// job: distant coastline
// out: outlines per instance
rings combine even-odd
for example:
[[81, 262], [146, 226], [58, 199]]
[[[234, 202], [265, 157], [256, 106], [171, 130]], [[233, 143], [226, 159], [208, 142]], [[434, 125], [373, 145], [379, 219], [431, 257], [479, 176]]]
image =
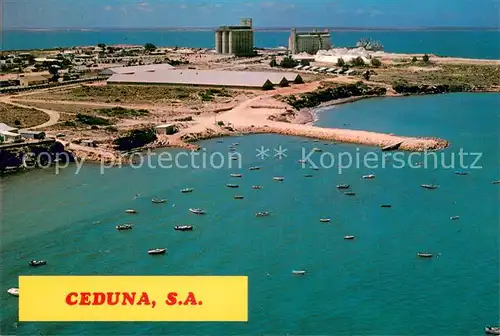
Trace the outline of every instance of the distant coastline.
[[[316, 27], [308, 26], [296, 26], [294, 27], [254, 27], [254, 30], [260, 32], [281, 32], [288, 31], [293, 28], [300, 30], [327, 29], [333, 31], [364, 31], [368, 32], [407, 31], [491, 31], [500, 31], [500, 27], [410, 27], [406, 28], [394, 27], [325, 27], [320, 26]], [[67, 31], [82, 31], [80, 32], [91, 31], [95, 32], [98, 31], [213, 31], [219, 28], [215, 26], [213, 27], [143, 27], [131, 28], [109, 27], [73, 27], [43, 28], [39, 27], [25, 28], [4, 28], [3, 32], [19, 31], [36, 32], [47, 32], [52, 31], [56, 32]]]

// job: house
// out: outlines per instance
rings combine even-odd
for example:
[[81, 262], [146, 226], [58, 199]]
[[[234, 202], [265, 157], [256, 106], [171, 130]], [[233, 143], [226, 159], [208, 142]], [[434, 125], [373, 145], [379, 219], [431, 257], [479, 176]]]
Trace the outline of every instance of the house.
[[21, 77], [19, 78], [20, 86], [30, 86], [35, 85], [48, 84], [49, 80], [45, 77], [37, 75], [33, 75], [35, 76], [29, 76]]
[[158, 135], [170, 135], [174, 134], [178, 131], [176, 125], [174, 124], [162, 124], [164, 125], [159, 125], [155, 127], [157, 136]]
[[20, 133], [21, 137], [28, 139], [36, 139], [41, 140], [45, 139], [46, 134], [44, 132], [40, 131], [32, 131], [22, 130], [18, 133]]

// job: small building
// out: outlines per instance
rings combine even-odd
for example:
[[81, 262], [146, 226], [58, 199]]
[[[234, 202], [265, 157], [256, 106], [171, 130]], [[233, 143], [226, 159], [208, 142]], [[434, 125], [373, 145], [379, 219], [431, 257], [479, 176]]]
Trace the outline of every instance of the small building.
[[20, 86], [28, 86], [37, 85], [46, 84], [50, 81], [45, 77], [37, 75], [33, 75], [35, 76], [29, 76], [21, 77], [19, 78]]
[[82, 139], [80, 143], [82, 146], [93, 147], [97, 147], [97, 145], [95, 141], [96, 140], [85, 139], [83, 141]]
[[292, 29], [289, 39], [289, 49], [292, 54], [298, 54], [304, 52], [312, 55], [316, 54], [320, 50], [327, 50], [331, 49], [331, 36], [328, 30], [323, 31], [325, 32], [320, 32], [316, 29], [312, 32], [301, 32], [297, 33], [296, 29]]
[[178, 131], [176, 125], [174, 124], [162, 124], [164, 125], [159, 125], [155, 127], [157, 136], [158, 135], [170, 135], [174, 134]]
[[4, 142], [12, 142], [17, 141], [22, 139], [20, 134], [7, 131], [1, 131], [0, 129], [0, 137], [2, 137]]
[[22, 130], [18, 133], [20, 133], [21, 137], [28, 139], [34, 139], [41, 140], [45, 139], [46, 135], [45, 132], [39, 131], [32, 131]]
[[240, 26], [221, 26], [215, 33], [215, 48], [217, 53], [222, 54], [228, 54], [238, 56], [255, 56], [254, 47], [254, 34], [252, 26], [252, 19], [246, 18], [240, 20]]

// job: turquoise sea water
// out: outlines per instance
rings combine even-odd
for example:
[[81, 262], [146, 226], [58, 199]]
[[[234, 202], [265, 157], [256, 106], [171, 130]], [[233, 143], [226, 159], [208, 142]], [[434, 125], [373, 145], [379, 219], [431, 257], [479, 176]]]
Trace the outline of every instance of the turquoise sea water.
[[[471, 58], [500, 59], [500, 31], [496, 30], [480, 31], [455, 31], [332, 31], [332, 43], [338, 47], [353, 46], [362, 37], [380, 40], [388, 52], [403, 53], [431, 53], [443, 56], [451, 56]], [[95, 45], [99, 43], [112, 44], [137, 44], [141, 45], [148, 42], [161, 46], [172, 46], [214, 48], [213, 31], [173, 31], [151, 30], [106, 30], [84, 31], [66, 30], [56, 31], [11, 31], [7, 30], [0, 34], [0, 50], [30, 49], [64, 47], [79, 45]], [[258, 32], [255, 35], [254, 43], [256, 47], [271, 48], [288, 45], [289, 32]]]
[[[433, 167], [431, 158], [428, 167], [396, 169], [388, 160], [386, 168], [351, 167], [339, 173], [337, 168], [313, 170], [298, 164], [303, 149], [321, 148], [324, 152], [313, 154], [313, 162], [319, 164], [320, 155], [346, 153], [363, 155], [376, 149], [272, 135], [259, 135], [203, 141], [208, 154], [218, 151], [226, 155], [230, 144], [237, 141], [243, 168], [205, 169], [113, 168], [101, 175], [98, 165], [84, 165], [79, 175], [72, 166], [56, 176], [53, 170], [42, 170], [2, 178], [1, 287], [0, 297], [2, 334], [85, 335], [137, 334], [190, 335], [322, 334], [329, 335], [481, 335], [485, 324], [499, 324], [499, 186], [490, 183], [500, 178], [499, 159], [499, 94], [452, 94], [434, 96], [369, 100], [335, 107], [321, 113], [319, 124], [325, 126], [343, 126], [408, 135], [440, 136], [451, 141], [452, 146], [442, 152], [448, 165], [452, 154], [461, 151], [483, 153], [478, 163], [482, 169], [470, 169], [467, 176], [453, 175], [454, 168]], [[18, 299], [7, 294], [6, 290], [17, 285], [18, 275], [249, 275], [249, 323], [21, 323], [16, 327]], [[258, 159], [256, 149], [286, 147], [287, 158]], [[357, 196], [347, 197], [335, 188], [338, 183], [350, 183]], [[145, 252], [152, 247], [168, 247], [168, 256], [151, 257]], [[174, 232], [173, 225], [194, 224], [195, 232]], [[130, 232], [117, 232], [114, 225], [128, 222], [136, 224]], [[27, 264], [30, 259], [47, 259], [48, 266], [30, 268]], [[192, 207], [201, 207], [207, 210], [206, 216], [194, 216], [187, 211]], [[421, 183], [439, 183], [439, 190], [427, 190], [420, 188]], [[431, 260], [416, 258], [419, 251], [435, 253]], [[160, 205], [151, 204], [151, 197], [168, 198], [168, 203]], [[292, 269], [307, 269], [306, 277], [291, 276]], [[271, 211], [271, 216], [258, 219], [253, 215], [259, 211]], [[181, 194], [179, 190], [185, 187], [196, 188], [192, 194]], [[225, 183], [239, 183], [240, 189], [227, 189]], [[376, 173], [374, 180], [362, 180], [361, 175]], [[125, 215], [126, 208], [136, 208], [138, 215]], [[243, 172], [242, 179], [228, 177], [232, 172]], [[333, 218], [329, 225], [318, 222], [321, 217]], [[262, 170], [248, 171], [248, 166], [262, 165]], [[344, 241], [344, 235], [355, 235], [355, 241]], [[273, 181], [273, 176], [285, 176], [284, 182]], [[263, 185], [263, 190], [252, 190], [251, 185]], [[392, 203], [392, 208], [379, 208], [382, 203]], [[233, 200], [237, 194], [246, 196], [244, 200]], [[475, 158], [469, 157], [463, 163], [470, 165]], [[459, 215], [460, 220], [452, 221], [448, 217]], [[176, 154], [178, 150], [157, 150]]]

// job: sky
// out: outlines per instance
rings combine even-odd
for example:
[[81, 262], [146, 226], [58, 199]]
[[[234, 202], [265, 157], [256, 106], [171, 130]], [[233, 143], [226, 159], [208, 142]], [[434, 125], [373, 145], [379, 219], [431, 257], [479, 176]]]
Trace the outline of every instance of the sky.
[[255, 27], [352, 27], [375, 28], [389, 27], [400, 28], [443, 27], [499, 27], [500, 15], [500, 0], [275, 0], [222, 0], [212, 1], [190, 0], [0, 0], [2, 4], [2, 29], [42, 28], [133, 28], [210, 27], [238, 24], [241, 17], [251, 17]]

